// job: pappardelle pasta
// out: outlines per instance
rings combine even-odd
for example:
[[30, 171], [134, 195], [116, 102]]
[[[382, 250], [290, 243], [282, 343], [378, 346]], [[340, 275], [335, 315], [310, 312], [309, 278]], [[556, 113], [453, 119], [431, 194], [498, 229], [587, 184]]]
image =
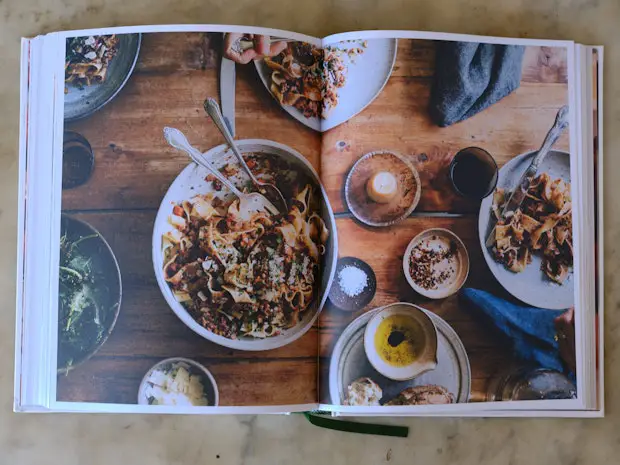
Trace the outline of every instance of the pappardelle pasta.
[[175, 297], [201, 326], [214, 333], [232, 339], [244, 336], [263, 338], [281, 334], [282, 330], [295, 326], [316, 297], [319, 267], [329, 232], [317, 210], [317, 203], [312, 185], [308, 183], [288, 201], [289, 209], [287, 214], [270, 216], [262, 212], [253, 214], [248, 220], [239, 215], [239, 199], [224, 199], [215, 192], [197, 196], [174, 205], [168, 221], [174, 228], [164, 234], [163, 240], [164, 260], [164, 276]]
[[338, 90], [346, 85], [347, 63], [354, 56], [361, 55], [366, 47], [366, 42], [362, 41], [358, 46], [341, 48], [329, 46], [323, 49], [317, 48], [310, 44], [302, 42], [291, 42], [286, 49], [277, 56], [264, 58], [266, 65], [272, 70], [270, 90], [278, 100], [280, 104], [293, 106], [303, 113], [306, 118], [320, 117], [326, 118], [331, 110], [337, 106], [339, 102]]
[[109, 64], [116, 54], [119, 41], [117, 35], [103, 35], [101, 36], [95, 36], [77, 37], [68, 39], [66, 48], [65, 69], [65, 83], [73, 85], [80, 88], [105, 81], [108, 70]]
[[520, 209], [501, 219], [500, 213], [508, 197], [503, 189], [496, 189], [493, 198], [493, 212], [498, 221], [495, 231], [495, 239], [493, 250], [495, 259], [514, 272], [522, 272], [532, 260], [532, 253], [539, 252], [543, 255], [542, 270], [553, 282], [561, 284], [566, 280], [573, 265], [572, 210], [570, 184], [560, 179], [552, 180], [547, 173], [543, 173], [532, 180]]

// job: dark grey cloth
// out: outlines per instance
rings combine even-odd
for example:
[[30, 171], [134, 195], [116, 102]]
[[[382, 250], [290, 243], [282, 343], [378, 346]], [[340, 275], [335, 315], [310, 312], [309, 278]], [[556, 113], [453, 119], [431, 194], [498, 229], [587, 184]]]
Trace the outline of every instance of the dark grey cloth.
[[519, 88], [524, 47], [520, 46], [458, 42], [440, 42], [437, 47], [435, 76], [430, 101], [430, 114], [434, 122], [441, 127], [448, 126], [468, 118], [483, 110]]

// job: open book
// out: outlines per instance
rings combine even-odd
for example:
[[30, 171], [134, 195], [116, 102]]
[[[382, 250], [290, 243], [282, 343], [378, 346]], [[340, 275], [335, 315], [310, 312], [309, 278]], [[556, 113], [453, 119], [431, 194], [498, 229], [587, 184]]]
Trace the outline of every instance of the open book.
[[341, 34], [320, 39], [277, 30], [214, 25], [134, 27], [52, 33], [22, 42], [19, 226], [15, 409], [19, 411], [79, 411], [202, 413], [267, 413], [321, 410], [340, 415], [543, 416], [603, 416], [602, 131], [602, 49], [561, 41], [498, 38], [400, 31], [369, 31]]

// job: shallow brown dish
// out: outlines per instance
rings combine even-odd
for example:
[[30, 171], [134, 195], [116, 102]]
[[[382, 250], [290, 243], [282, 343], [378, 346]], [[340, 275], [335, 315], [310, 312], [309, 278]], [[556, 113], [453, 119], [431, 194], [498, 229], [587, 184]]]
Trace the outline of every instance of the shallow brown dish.
[[[414, 291], [426, 297], [433, 299], [441, 299], [449, 296], [457, 292], [464, 284], [468, 276], [469, 270], [469, 259], [467, 250], [464, 244], [458, 236], [449, 230], [441, 228], [431, 228], [420, 233], [411, 240], [404, 254], [403, 261], [403, 270], [407, 281]], [[455, 268], [450, 278], [444, 283], [434, 288], [426, 288], [421, 285], [412, 277], [411, 273], [410, 258], [415, 247], [424, 242], [428, 242], [430, 247], [434, 242], [454, 244], [455, 251], [453, 263]]]
[[[400, 155], [392, 151], [375, 151], [362, 156], [352, 167], [345, 181], [345, 196], [349, 209], [358, 220], [368, 225], [378, 227], [391, 225], [409, 216], [419, 202], [421, 193], [421, 184], [419, 174], [412, 164]], [[394, 198], [387, 203], [378, 203], [370, 199], [366, 190], [366, 184], [372, 175], [382, 171], [388, 172], [396, 177], [398, 190]]]

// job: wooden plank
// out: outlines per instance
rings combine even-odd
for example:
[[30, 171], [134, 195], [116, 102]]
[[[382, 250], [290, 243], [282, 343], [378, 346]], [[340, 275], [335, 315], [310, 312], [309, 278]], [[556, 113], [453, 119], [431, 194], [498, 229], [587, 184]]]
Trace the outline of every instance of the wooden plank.
[[[390, 227], [384, 228], [371, 228], [363, 225], [351, 218], [337, 218], [339, 257], [353, 256], [361, 259], [368, 263], [375, 273], [377, 284], [377, 291], [371, 302], [364, 308], [360, 312], [399, 301], [412, 302], [429, 309], [449, 321], [457, 321], [468, 320], [469, 316], [460, 307], [456, 296], [438, 300], [429, 299], [415, 293], [408, 284], [404, 275], [402, 261], [405, 250], [411, 239], [424, 230], [435, 227], [448, 229], [455, 233], [465, 244], [470, 258], [470, 271], [465, 286], [489, 290], [503, 297], [508, 297], [490, 271], [483, 256], [478, 237], [477, 218], [469, 216], [465, 217], [412, 217]], [[337, 324], [351, 322], [349, 313], [337, 311], [330, 306], [321, 315], [321, 326], [330, 324], [332, 318]]]
[[568, 83], [567, 66], [567, 49], [563, 47], [549, 47], [545, 46], [541, 47], [527, 46], [525, 50], [522, 67], [522, 82], [543, 83]]
[[[472, 376], [471, 381], [470, 402], [481, 402], [486, 400], [489, 384], [495, 377], [501, 376], [511, 360], [509, 350], [495, 347], [483, 350], [468, 350], [468, 354]], [[331, 398], [329, 392], [329, 366], [330, 360], [326, 357], [321, 357], [319, 361], [320, 373], [319, 394], [321, 403], [331, 403]]]
[[[397, 59], [393, 73], [380, 95], [361, 113], [342, 125], [323, 134], [321, 175], [334, 212], [348, 211], [342, 190], [346, 176], [353, 165], [363, 154], [378, 150], [394, 150], [409, 159], [420, 173], [422, 185], [422, 195], [416, 211], [463, 212], [477, 212], [478, 204], [455, 194], [448, 177], [448, 167], [455, 153], [468, 146], [479, 146], [490, 152], [500, 167], [517, 155], [538, 148], [554, 119], [558, 108], [568, 102], [567, 85], [559, 65], [567, 60], [561, 49], [554, 49], [555, 54], [537, 47], [527, 50], [524, 62], [524, 79], [520, 88], [489, 108], [467, 120], [446, 128], [437, 127], [431, 120], [427, 111], [431, 88], [434, 63], [433, 46], [430, 42], [400, 40]], [[569, 138], [566, 132], [556, 144], [557, 149], [568, 150]], [[546, 62], [538, 56], [545, 53], [551, 56]], [[540, 70], [546, 66], [551, 66], [550, 70]]]
[[264, 352], [238, 351], [222, 347], [205, 340], [187, 327], [168, 306], [158, 286], [152, 264], [151, 247], [152, 230], [155, 212], [78, 213], [72, 216], [87, 222], [99, 230], [109, 243], [118, 260], [121, 271], [123, 290], [123, 300], [118, 322], [110, 339], [101, 349], [101, 354], [107, 356], [124, 356], [132, 354], [147, 356], [172, 356], [176, 354], [184, 354], [215, 358], [287, 358], [306, 357], [316, 354], [317, 335], [315, 330], [289, 346]]
[[[207, 41], [204, 34], [145, 34], [137, 68], [127, 84], [114, 100], [101, 110], [90, 117], [67, 125], [66, 129], [79, 132], [89, 140], [95, 154], [95, 169], [89, 181], [81, 187], [63, 192], [63, 209], [98, 209], [157, 208], [170, 183], [188, 163], [188, 157], [169, 147], [163, 137], [162, 129], [166, 126], [176, 127], [185, 132], [190, 142], [205, 151], [225, 141], [203, 110], [203, 102], [206, 97], [218, 97], [219, 51], [217, 37]], [[252, 64], [245, 66], [239, 65], [236, 83], [236, 117], [237, 139], [259, 138], [275, 141], [289, 146], [303, 154], [319, 170], [320, 135], [290, 117], [280, 107], [260, 81]]]
[[[206, 357], [194, 358], [211, 372], [218, 385], [221, 406], [238, 406], [283, 405], [316, 402], [317, 395], [316, 380], [316, 358], [284, 360], [266, 360], [258, 361], [238, 360], [232, 363]], [[142, 376], [160, 359], [156, 357], [127, 356], [129, 357], [96, 357], [68, 374], [58, 376], [57, 397], [58, 401], [116, 403], [129, 404], [137, 403], [137, 395]]]
[[[521, 83], [556, 83], [563, 84], [567, 82], [567, 49], [562, 47], [550, 47], [526, 46], [523, 59]], [[426, 78], [434, 76], [436, 47], [438, 41], [428, 40], [418, 40], [398, 39], [398, 54], [391, 77], [407, 77]]]
[[[378, 307], [397, 302], [411, 302], [429, 310], [443, 318], [459, 335], [469, 356], [472, 372], [472, 378], [485, 379], [492, 377], [501, 368], [511, 363], [512, 359], [507, 341], [502, 339], [482, 320], [455, 295], [439, 300], [428, 299], [414, 292], [407, 282], [402, 269], [403, 254], [410, 240], [419, 233], [431, 227], [447, 228], [461, 238], [467, 248], [470, 260], [470, 271], [465, 286], [483, 289], [505, 298], [512, 299], [499, 285], [486, 265], [478, 239], [477, 217], [471, 216], [459, 217], [413, 217], [388, 228], [369, 228], [348, 217], [338, 218], [339, 257], [354, 256], [369, 264], [375, 273], [377, 284], [377, 291], [372, 301], [365, 307], [356, 312], [341, 311], [328, 302], [320, 316], [320, 333], [319, 344], [321, 378], [320, 382], [324, 391], [330, 356], [338, 338], [349, 323], [364, 313]], [[483, 393], [472, 386], [472, 399], [483, 399]]]
[[[155, 212], [151, 211], [115, 212], [85, 213], [72, 215], [96, 227], [109, 243], [119, 262], [123, 287], [123, 299], [118, 321], [112, 334], [96, 355], [69, 375], [67, 379], [62, 378], [59, 394], [73, 400], [87, 399], [103, 402], [134, 402], [138, 383], [148, 368], [161, 359], [178, 356], [207, 361], [209, 366], [216, 365], [214, 372], [221, 391], [226, 391], [226, 405], [259, 405], [310, 402], [316, 387], [316, 355], [318, 340], [317, 325], [295, 342], [282, 348], [266, 351], [240, 351], [223, 347], [206, 340], [188, 328], [174, 313], [163, 298], [155, 278], [151, 256], [151, 239]], [[254, 377], [260, 385], [252, 396], [246, 390], [245, 384], [252, 385]], [[277, 388], [283, 375], [286, 379], [287, 391]], [[245, 377], [241, 380], [235, 378], [236, 372], [243, 372]], [[268, 374], [273, 377], [270, 394]]]

